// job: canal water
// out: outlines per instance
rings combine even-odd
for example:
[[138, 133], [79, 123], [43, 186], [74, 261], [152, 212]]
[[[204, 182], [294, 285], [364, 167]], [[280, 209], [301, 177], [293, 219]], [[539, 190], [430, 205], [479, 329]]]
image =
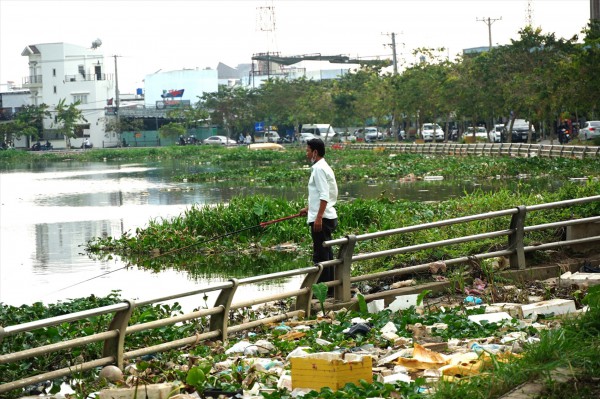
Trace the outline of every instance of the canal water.
[[[121, 297], [142, 300], [193, 290], [227, 280], [227, 276], [215, 277], [192, 277], [181, 271], [168, 270], [157, 273], [127, 266], [118, 258], [107, 260], [93, 259], [85, 254], [84, 247], [89, 240], [104, 235], [118, 237], [137, 228], [146, 226], [149, 220], [177, 216], [193, 204], [207, 205], [229, 201], [233, 196], [259, 194], [295, 199], [305, 195], [305, 187], [261, 186], [220, 183], [176, 183], [171, 178], [186, 169], [186, 164], [166, 160], [164, 163], [65, 162], [4, 168], [0, 174], [0, 303], [16, 306], [37, 302], [52, 303], [92, 295], [104, 296], [119, 289]], [[426, 182], [373, 184], [355, 183], [340, 186], [340, 200], [377, 197], [383, 191], [398, 198], [425, 201], [435, 201], [463, 195], [476, 189], [493, 190], [498, 187], [489, 182], [483, 186], [471, 181], [451, 182], [430, 181]], [[301, 277], [295, 277], [275, 284], [241, 287], [235, 297], [256, 296], [256, 291], [263, 291], [265, 295], [298, 288]], [[193, 308], [204, 304], [196, 297], [178, 301], [185, 307]]]

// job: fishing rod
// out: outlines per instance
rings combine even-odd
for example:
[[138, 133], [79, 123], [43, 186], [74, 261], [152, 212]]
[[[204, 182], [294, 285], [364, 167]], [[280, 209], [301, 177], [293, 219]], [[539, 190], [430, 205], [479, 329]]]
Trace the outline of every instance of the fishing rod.
[[[264, 228], [269, 225], [296, 218], [302, 216], [302, 213], [292, 215], [260, 223], [253, 226], [243, 228], [238, 230], [213, 237], [209, 239], [198, 242], [153, 256], [148, 260], [151, 260], [180, 251], [184, 250], [197, 245], [203, 244], [248, 230], [259, 227]], [[122, 267], [87, 279], [79, 282], [60, 289], [53, 292], [59, 292], [81, 284], [107, 275], [129, 267], [129, 264]]]

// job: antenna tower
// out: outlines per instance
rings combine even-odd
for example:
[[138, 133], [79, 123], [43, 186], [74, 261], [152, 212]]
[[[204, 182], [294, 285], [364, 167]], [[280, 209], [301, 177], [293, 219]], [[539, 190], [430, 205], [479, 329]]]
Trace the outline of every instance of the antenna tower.
[[526, 26], [532, 27], [533, 25], [533, 13], [532, 0], [528, 0], [527, 2], [526, 15]]
[[275, 53], [278, 51], [276, 39], [276, 30], [275, 9], [273, 0], [266, 2], [265, 6], [257, 7], [257, 11], [256, 30], [260, 32], [264, 32], [266, 35], [267, 49], [267, 53]]

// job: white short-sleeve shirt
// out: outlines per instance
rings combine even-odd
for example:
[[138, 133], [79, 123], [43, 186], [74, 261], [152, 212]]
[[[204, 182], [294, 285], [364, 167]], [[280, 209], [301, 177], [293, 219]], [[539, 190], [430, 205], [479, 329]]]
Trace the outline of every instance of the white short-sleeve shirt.
[[337, 185], [334, 173], [330, 166], [326, 163], [324, 157], [311, 166], [311, 173], [308, 184], [308, 206], [307, 223], [314, 222], [317, 216], [321, 200], [325, 200], [327, 204], [323, 217], [327, 219], [337, 219], [337, 213], [334, 207], [337, 201], [338, 191]]

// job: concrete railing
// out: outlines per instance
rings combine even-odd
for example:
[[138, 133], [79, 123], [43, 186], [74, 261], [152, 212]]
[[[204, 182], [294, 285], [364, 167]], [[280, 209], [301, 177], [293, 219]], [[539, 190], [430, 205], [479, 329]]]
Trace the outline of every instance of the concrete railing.
[[345, 148], [354, 149], [376, 149], [380, 148], [393, 152], [420, 154], [445, 155], [475, 155], [498, 156], [533, 157], [537, 156], [555, 158], [564, 157], [584, 159], [585, 158], [600, 158], [600, 147], [596, 146], [586, 146], [564, 145], [513, 143], [478, 143], [470, 144], [448, 143], [425, 143], [421, 144], [409, 143], [400, 143], [382, 142], [369, 144], [365, 143], [352, 143], [338, 144]]
[[[0, 327], [0, 341], [9, 337], [68, 322], [74, 322], [102, 315], [112, 315], [112, 319], [105, 331], [60, 342], [0, 355], [0, 364], [16, 363], [29, 358], [85, 346], [97, 342], [103, 342], [103, 349], [99, 358], [87, 359], [68, 367], [13, 381], [0, 380], [0, 394], [37, 383], [83, 372], [94, 368], [113, 364], [122, 368], [125, 360], [195, 344], [208, 339], [226, 340], [229, 335], [270, 323], [282, 321], [301, 314], [310, 315], [313, 304], [312, 297], [312, 287], [325, 267], [334, 267], [334, 281], [325, 283], [334, 289], [334, 306], [352, 306], [357, 300], [350, 295], [353, 284], [363, 281], [395, 277], [430, 270], [430, 263], [399, 268], [377, 273], [355, 276], [350, 275], [353, 265], [358, 262], [435, 248], [442, 248], [457, 244], [501, 237], [507, 238], [502, 248], [493, 252], [475, 253], [442, 261], [449, 266], [503, 256], [509, 259], [510, 268], [520, 270], [527, 268], [525, 253], [576, 245], [593, 245], [600, 241], [600, 214], [578, 219], [567, 219], [539, 225], [526, 225], [526, 217], [529, 213], [600, 202], [599, 196], [589, 197], [530, 206], [519, 206], [514, 208], [360, 235], [351, 235], [326, 242], [325, 246], [339, 246], [339, 258], [309, 267], [300, 269], [240, 279], [232, 279], [227, 282], [200, 289], [138, 302], [128, 300], [112, 305], [12, 326]], [[356, 243], [385, 237], [435, 229], [477, 221], [500, 219], [507, 224], [504, 229], [444, 240], [417, 244], [368, 253], [355, 253]], [[209, 292], [219, 292], [213, 306], [171, 317], [138, 324], [130, 325], [130, 318], [135, 308], [190, 296], [203, 295]], [[126, 336], [202, 318], [209, 317], [208, 331], [143, 348], [129, 348]], [[286, 278], [295, 276], [305, 276], [297, 290], [234, 302], [236, 291], [239, 286]], [[283, 299], [292, 299], [294, 304], [291, 311], [266, 318], [232, 325], [229, 312]], [[528, 233], [544, 229], [572, 228], [583, 225], [599, 227], [595, 229], [587, 229], [587, 235], [568, 239], [525, 246], [524, 239]], [[380, 297], [379, 293], [365, 296], [368, 301]], [[387, 294], [394, 295], [393, 289]], [[424, 289], [417, 286], [415, 290]]]

